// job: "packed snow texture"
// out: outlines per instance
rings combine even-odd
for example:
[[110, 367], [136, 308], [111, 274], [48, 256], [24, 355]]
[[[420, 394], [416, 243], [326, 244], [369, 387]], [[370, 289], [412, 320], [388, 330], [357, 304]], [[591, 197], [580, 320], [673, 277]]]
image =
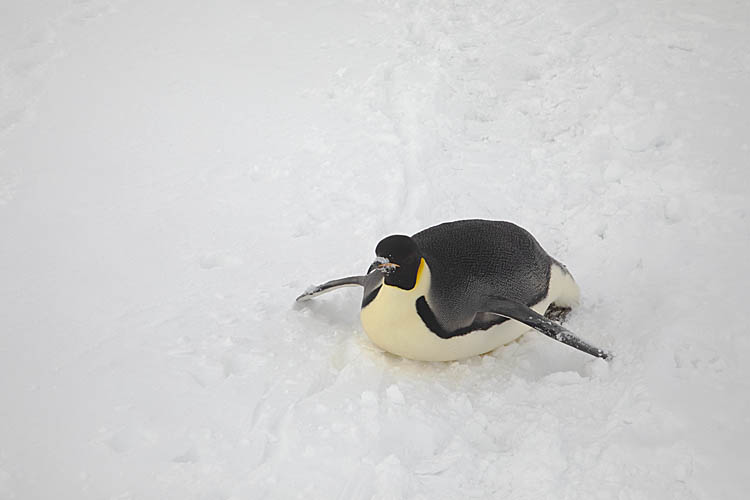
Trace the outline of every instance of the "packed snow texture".
[[[750, 333], [745, 313], [750, 266], [750, 3], [724, 0], [601, 2], [591, 0], [251, 1], [27, 0], [0, 4], [0, 499], [453, 499], [741, 499], [750, 491]], [[297, 306], [293, 300], [312, 283], [365, 272], [380, 238], [462, 218], [510, 219], [531, 231], [549, 252], [567, 265], [581, 286], [583, 301], [565, 326], [617, 356], [607, 364], [533, 332], [491, 354], [452, 363], [413, 362], [384, 353], [367, 340], [358, 319], [361, 290], [346, 288]]]

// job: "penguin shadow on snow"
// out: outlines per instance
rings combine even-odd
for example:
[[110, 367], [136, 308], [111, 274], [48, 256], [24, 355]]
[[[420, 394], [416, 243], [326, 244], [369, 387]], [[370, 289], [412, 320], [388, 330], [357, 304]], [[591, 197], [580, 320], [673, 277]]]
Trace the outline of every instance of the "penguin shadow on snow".
[[504, 356], [503, 350], [514, 346], [513, 354], [515, 361], [514, 374], [530, 382], [537, 382], [544, 379], [556, 379], [553, 381], [567, 385], [576, 380], [583, 381], [598, 372], [596, 367], [600, 364], [607, 366], [607, 362], [599, 358], [592, 358], [571, 350], [566, 350], [562, 352], [554, 345], [554, 341], [539, 337], [530, 330], [510, 345], [502, 346], [495, 351], [496, 354]]
[[490, 366], [489, 371], [496, 377], [516, 376], [531, 383], [548, 380], [564, 385], [569, 385], [576, 381], [583, 382], [602, 371], [600, 365], [608, 366], [606, 362], [597, 358], [590, 358], [574, 351], [570, 351], [561, 355], [557, 348], [544, 348], [545, 344], [552, 343], [542, 339], [536, 339], [533, 331], [529, 330], [526, 334], [487, 353], [450, 361], [424, 361], [409, 359], [384, 351], [364, 338], [362, 343], [367, 343], [369, 348], [363, 349], [363, 355], [387, 370], [410, 379], [422, 379], [425, 375], [439, 377], [450, 374], [452, 381], [465, 377], [471, 377]]

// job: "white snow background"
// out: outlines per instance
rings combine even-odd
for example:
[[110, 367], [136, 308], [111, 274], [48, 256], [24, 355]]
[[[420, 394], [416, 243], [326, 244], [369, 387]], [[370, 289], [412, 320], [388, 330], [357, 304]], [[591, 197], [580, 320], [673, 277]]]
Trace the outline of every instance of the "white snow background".
[[[4, 0], [0, 6], [0, 499], [457, 499], [741, 499], [750, 490], [750, 333], [747, 320], [750, 234], [750, 3], [743, 1], [677, 0], [231, 1]], [[582, 288], [583, 304], [568, 318], [569, 329], [618, 355], [609, 365], [532, 332], [491, 354], [451, 363], [414, 362], [383, 353], [368, 341], [358, 321], [360, 290], [346, 289], [297, 307], [293, 299], [311, 284], [365, 271], [380, 238], [462, 218], [509, 219], [530, 230], [551, 254], [567, 264]]]

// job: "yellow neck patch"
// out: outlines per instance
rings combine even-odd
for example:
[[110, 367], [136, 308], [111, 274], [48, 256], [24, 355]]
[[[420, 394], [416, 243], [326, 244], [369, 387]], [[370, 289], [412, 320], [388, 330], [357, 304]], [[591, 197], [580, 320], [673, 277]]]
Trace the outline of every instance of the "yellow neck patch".
[[422, 274], [425, 265], [425, 261], [423, 257], [420, 261], [420, 265], [419, 265], [417, 274], [415, 282], [415, 287], [419, 284]]

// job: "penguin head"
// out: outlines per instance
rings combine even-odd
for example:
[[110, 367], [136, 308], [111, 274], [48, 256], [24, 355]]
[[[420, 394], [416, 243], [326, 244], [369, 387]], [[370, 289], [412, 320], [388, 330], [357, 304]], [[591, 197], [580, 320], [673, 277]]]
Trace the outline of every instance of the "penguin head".
[[393, 235], [387, 237], [378, 243], [376, 250], [377, 260], [372, 264], [371, 269], [376, 269], [385, 273], [385, 284], [406, 290], [410, 290], [415, 287], [422, 258], [419, 248], [411, 237], [403, 235]]

